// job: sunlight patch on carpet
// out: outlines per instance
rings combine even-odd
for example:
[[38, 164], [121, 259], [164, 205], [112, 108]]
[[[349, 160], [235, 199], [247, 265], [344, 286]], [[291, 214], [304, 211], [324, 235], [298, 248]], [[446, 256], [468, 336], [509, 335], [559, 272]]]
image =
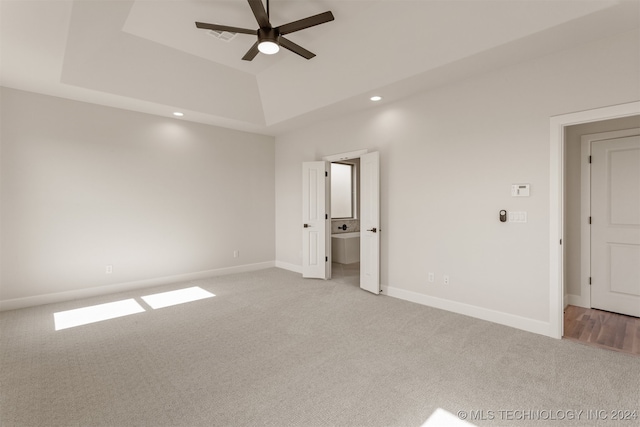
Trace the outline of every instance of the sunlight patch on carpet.
[[71, 310], [54, 313], [55, 331], [88, 324], [139, 313], [146, 310], [133, 299], [124, 300]]
[[467, 411], [459, 411], [457, 416], [441, 408], [437, 408], [425, 422], [421, 427], [474, 427], [475, 425], [468, 422], [464, 420], [467, 416]]
[[189, 302], [195, 301], [207, 298], [214, 297], [215, 295], [197, 286], [195, 287], [187, 288], [178, 290], [160, 293], [146, 296], [142, 296], [142, 299], [150, 306], [154, 309], [157, 309]]

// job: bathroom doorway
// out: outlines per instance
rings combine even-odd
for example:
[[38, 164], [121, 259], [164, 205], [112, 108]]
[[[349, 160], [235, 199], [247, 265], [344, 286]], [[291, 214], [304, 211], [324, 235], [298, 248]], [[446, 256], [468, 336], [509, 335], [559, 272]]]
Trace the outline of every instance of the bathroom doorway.
[[[355, 201], [350, 201], [359, 225], [360, 275], [359, 285], [361, 289], [376, 294], [381, 293], [380, 279], [380, 155], [377, 151], [369, 153], [365, 150], [324, 157], [322, 161], [303, 162], [302, 167], [302, 259], [302, 275], [306, 278], [332, 279], [332, 231], [337, 235], [350, 231], [345, 221], [354, 217], [333, 218], [343, 223], [335, 225], [335, 230], [332, 230], [331, 197], [331, 163], [355, 159], [359, 159], [359, 172], [356, 176], [356, 184], [353, 188], [357, 191]], [[338, 225], [343, 233], [338, 233]]]
[[332, 268], [332, 279], [340, 281], [355, 286], [360, 286], [360, 221], [359, 217], [360, 209], [360, 158], [354, 158], [345, 160], [336, 161], [331, 163], [331, 232]]

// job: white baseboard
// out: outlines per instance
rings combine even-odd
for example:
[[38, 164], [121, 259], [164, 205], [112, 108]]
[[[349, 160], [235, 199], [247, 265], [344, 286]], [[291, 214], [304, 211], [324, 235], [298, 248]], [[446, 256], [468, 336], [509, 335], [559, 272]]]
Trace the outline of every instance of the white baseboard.
[[570, 294], [566, 294], [565, 297], [565, 309], [567, 305], [571, 305], [586, 308], [590, 308], [590, 302], [589, 298], [586, 298], [578, 295]]
[[285, 269], [294, 272], [302, 274], [302, 266], [288, 263], [280, 261], [275, 261], [275, 267]]
[[384, 294], [393, 297], [428, 306], [500, 324], [530, 332], [552, 337], [550, 323], [523, 317], [467, 304], [422, 294], [402, 289], [389, 286], [382, 286]]
[[79, 299], [144, 288], [201, 279], [216, 276], [238, 273], [253, 271], [275, 267], [275, 261], [269, 261], [267, 262], [257, 263], [203, 271], [136, 281], [122, 283], [68, 291], [6, 300], [0, 300], [0, 311], [10, 310]]

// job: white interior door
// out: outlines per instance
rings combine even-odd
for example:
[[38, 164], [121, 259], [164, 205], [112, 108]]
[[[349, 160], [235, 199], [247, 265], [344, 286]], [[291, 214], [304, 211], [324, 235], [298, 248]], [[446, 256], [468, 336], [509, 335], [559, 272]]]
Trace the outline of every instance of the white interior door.
[[330, 213], [330, 163], [325, 161], [318, 161], [314, 162], [304, 162], [302, 174], [303, 190], [302, 224], [303, 258], [302, 275], [306, 278], [314, 278], [329, 279], [331, 275], [331, 240], [329, 211]]
[[360, 184], [361, 209], [360, 222], [360, 288], [379, 295], [380, 289], [380, 210], [379, 169], [379, 151], [361, 155], [360, 160], [361, 175]]
[[592, 142], [591, 187], [591, 304], [594, 308], [640, 317], [640, 135]]

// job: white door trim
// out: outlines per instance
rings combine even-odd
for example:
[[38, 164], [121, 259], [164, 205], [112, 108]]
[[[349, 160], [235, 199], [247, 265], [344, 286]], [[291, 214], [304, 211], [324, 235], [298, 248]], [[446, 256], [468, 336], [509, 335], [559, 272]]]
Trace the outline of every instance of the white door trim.
[[[376, 173], [378, 182], [376, 184], [376, 189], [377, 209], [376, 218], [377, 224], [376, 228], [379, 233], [380, 225], [380, 196], [379, 173], [380, 169], [379, 158], [379, 151], [376, 151], [369, 153], [368, 148], [355, 151], [340, 153], [322, 157], [323, 161], [331, 162], [355, 159], [361, 159], [365, 156], [370, 156], [375, 154], [377, 158], [377, 169]], [[363, 252], [361, 247], [360, 255], [361, 269], [360, 284], [361, 288], [377, 294], [382, 291], [381, 287], [380, 278], [380, 238], [378, 234], [377, 239], [376, 257], [377, 259], [376, 265], [377, 273], [375, 279], [376, 282], [375, 291], [372, 289], [362, 288], [363, 279], [362, 274], [362, 266]], [[362, 228], [362, 217], [361, 213], [362, 207], [359, 208], [361, 224], [361, 233], [362, 233], [367, 231]], [[358, 184], [361, 192], [362, 180], [362, 176]], [[362, 247], [362, 234], [361, 234], [360, 244]], [[362, 169], [362, 164], [360, 166]]]
[[581, 139], [581, 207], [580, 214], [581, 226], [580, 230], [581, 252], [580, 297], [573, 296], [573, 301], [576, 305], [587, 308], [591, 308], [591, 291], [589, 283], [589, 279], [591, 275], [591, 231], [588, 219], [591, 214], [591, 171], [590, 164], [588, 159], [591, 154], [591, 142], [640, 135], [640, 128], [630, 129], [583, 135]]
[[362, 150], [351, 151], [353, 152], [340, 153], [323, 157], [322, 160], [332, 162], [336, 162], [353, 159], [359, 158], [364, 154], [368, 153], [368, 149], [360, 149]]
[[550, 247], [549, 264], [550, 268], [549, 287], [549, 327], [548, 336], [560, 339], [563, 334], [564, 285], [563, 274], [563, 256], [560, 242], [563, 237], [563, 231], [562, 227], [564, 212], [563, 200], [564, 194], [564, 155], [565, 127], [584, 123], [630, 116], [640, 114], [640, 101], [628, 103], [550, 117], [550, 190], [549, 243]]

